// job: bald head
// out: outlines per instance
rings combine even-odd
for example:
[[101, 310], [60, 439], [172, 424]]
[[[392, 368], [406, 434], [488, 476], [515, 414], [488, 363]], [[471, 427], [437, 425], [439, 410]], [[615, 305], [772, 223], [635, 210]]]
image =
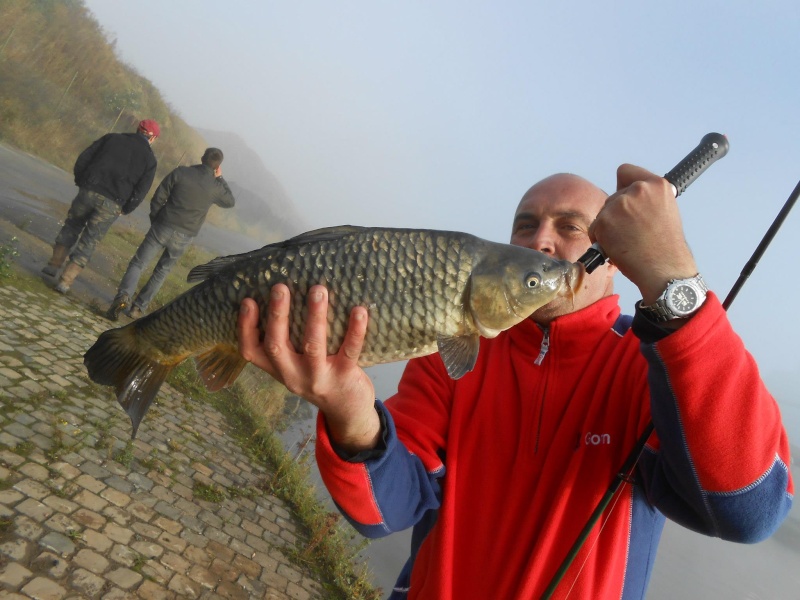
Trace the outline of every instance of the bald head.
[[523, 196], [518, 206], [517, 213], [530, 196], [553, 196], [562, 197], [569, 196], [577, 198], [583, 198], [588, 213], [593, 211], [592, 220], [605, 202], [608, 194], [589, 181], [577, 175], [569, 173], [558, 173], [545, 178], [534, 184]]
[[[583, 178], [573, 174], [559, 173], [546, 178], [533, 185], [524, 195], [517, 208], [512, 229], [511, 243], [531, 248], [549, 255], [574, 262], [592, 245], [588, 231], [597, 214], [602, 208], [608, 195], [600, 188]], [[555, 317], [583, 308], [612, 293], [615, 268], [607, 264], [585, 277], [582, 285], [572, 298], [561, 298], [542, 308], [534, 314], [534, 320], [545, 325]]]

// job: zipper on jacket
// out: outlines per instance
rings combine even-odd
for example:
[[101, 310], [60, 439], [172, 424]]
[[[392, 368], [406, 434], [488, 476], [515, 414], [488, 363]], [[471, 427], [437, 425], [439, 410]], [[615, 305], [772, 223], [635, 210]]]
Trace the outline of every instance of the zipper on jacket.
[[[549, 349], [550, 344], [549, 333], [549, 328], [543, 328], [543, 338], [541, 344], [539, 354], [533, 363], [539, 367], [542, 363]], [[538, 450], [540, 438], [543, 417], [544, 403], [546, 395], [544, 392], [539, 400], [540, 404], [534, 450], [534, 455], [538, 454]], [[547, 383], [545, 379], [545, 392], [546, 392]]]
[[549, 349], [550, 342], [549, 337], [549, 328], [543, 330], [543, 339], [540, 348], [540, 352], [534, 362], [535, 365], [540, 366], [542, 363]]

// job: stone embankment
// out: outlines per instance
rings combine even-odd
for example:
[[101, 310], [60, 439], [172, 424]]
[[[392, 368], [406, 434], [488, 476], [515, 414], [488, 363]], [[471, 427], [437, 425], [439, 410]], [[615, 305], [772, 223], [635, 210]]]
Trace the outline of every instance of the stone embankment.
[[50, 600], [87, 598], [109, 600], [126, 598], [283, 599], [305, 600], [325, 597], [321, 586], [286, 557], [302, 537], [285, 504], [262, 490], [268, 472], [248, 459], [230, 435], [222, 415], [165, 385], [140, 428], [136, 441], [130, 442], [130, 423], [108, 389], [90, 383], [82, 362], [83, 353], [110, 324], [65, 296], [24, 292], [7, 286], [0, 288], [0, 598]]

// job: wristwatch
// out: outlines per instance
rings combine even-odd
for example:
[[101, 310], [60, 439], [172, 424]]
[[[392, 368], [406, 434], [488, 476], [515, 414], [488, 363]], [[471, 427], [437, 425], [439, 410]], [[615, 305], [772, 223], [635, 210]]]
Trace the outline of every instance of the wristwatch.
[[659, 297], [654, 304], [645, 306], [640, 301], [639, 307], [646, 316], [657, 322], [664, 322], [676, 319], [687, 318], [696, 312], [705, 301], [708, 289], [701, 275], [697, 274], [693, 277], [685, 279], [674, 279], [669, 282], [665, 290]]

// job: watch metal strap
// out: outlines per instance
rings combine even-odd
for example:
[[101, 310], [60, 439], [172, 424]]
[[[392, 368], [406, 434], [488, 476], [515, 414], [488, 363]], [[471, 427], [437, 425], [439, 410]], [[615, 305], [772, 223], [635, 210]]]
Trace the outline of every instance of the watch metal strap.
[[654, 305], [643, 305], [641, 300], [639, 303], [639, 307], [645, 315], [657, 322], [665, 322], [677, 318], [672, 313], [667, 311], [666, 307], [662, 305], [662, 301], [660, 298]]

